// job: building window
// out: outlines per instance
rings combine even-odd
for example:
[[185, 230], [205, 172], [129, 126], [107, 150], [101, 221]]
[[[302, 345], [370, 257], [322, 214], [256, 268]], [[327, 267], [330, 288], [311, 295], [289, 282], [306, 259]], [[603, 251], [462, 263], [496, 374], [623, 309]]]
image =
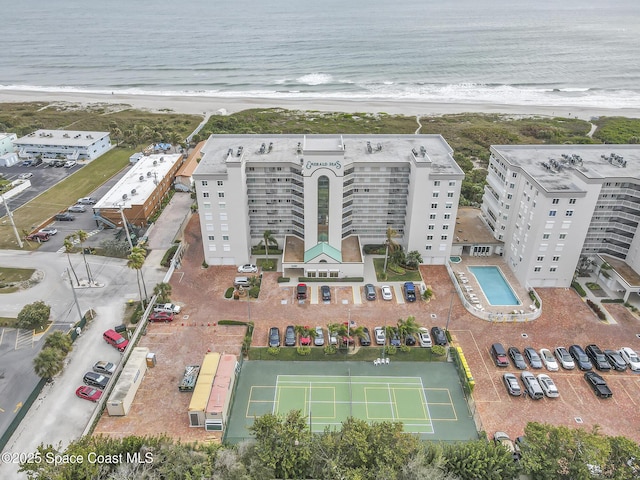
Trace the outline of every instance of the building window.
[[507, 199], [509, 200], [513, 198], [513, 195], [511, 194], [507, 194]]
[[203, 197], [205, 198], [209, 198], [210, 195], [209, 192], [203, 192]]
[[226, 253], [227, 252], [231, 251], [231, 246], [229, 244], [225, 244], [223, 245], [223, 249]]
[[318, 273], [318, 277], [321, 278], [327, 278], [328, 274], [327, 276], [328, 272], [325, 270], [319, 270]]
[[447, 240], [448, 236], [446, 235], [441, 235], [441, 240]]
[[208, 250], [211, 252], [215, 252], [216, 250], [216, 246], [215, 244], [212, 244], [208, 245]]
[[428, 235], [427, 238], [427, 240], [433, 240], [433, 235]]
[[538, 256], [536, 260], [536, 261], [540, 262], [544, 261], [544, 256]]
[[213, 241], [215, 240], [215, 236], [213, 235], [209, 235], [208, 238], [209, 241]]
[[214, 231], [214, 225], [212, 224], [206, 224], [206, 231]]
[[205, 215], [205, 220], [212, 221], [213, 219], [213, 214], [210, 212], [206, 212]]
[[226, 203], [224, 202], [219, 202], [219, 208], [222, 209], [226, 209]]
[[573, 216], [574, 210], [566, 210], [565, 215], [566, 216], [571, 217], [569, 216]]
[[534, 269], [534, 272], [539, 272], [541, 271], [541, 267], [540, 266], [536, 266]]
[[545, 233], [544, 235], [543, 233], [543, 239], [546, 240], [550, 238], [550, 234], [549, 233]]
[[549, 271], [552, 272], [556, 272], [557, 268], [558, 267], [552, 266], [554, 267], [550, 267]]
[[575, 198], [571, 198], [570, 200], [569, 198], [569, 204], [574, 204], [576, 203], [576, 199]]
[[566, 239], [566, 234], [562, 233], [564, 234], [560, 234], [559, 237], [559, 239], [563, 240]]
[[425, 248], [425, 250], [429, 251], [432, 250], [432, 245], [426, 245]]
[[432, 198], [436, 198], [439, 197], [439, 192], [435, 191], [437, 192], [433, 192], [432, 196], [434, 197]]
[[333, 270], [332, 269], [329, 273], [330, 278], [338, 278], [339, 274], [339, 271]]
[[225, 183], [221, 180], [218, 180], [217, 182], [217, 186], [223, 186], [224, 184]]
[[455, 181], [449, 181], [448, 186], [451, 187], [455, 187], [456, 183]]
[[515, 184], [514, 183], [510, 183], [509, 185], [509, 189], [510, 187], [511, 189], [515, 188]]
[[444, 224], [442, 227], [443, 230], [447, 230], [449, 229], [449, 225], [448, 224]]
[[229, 241], [229, 236], [227, 235], [223, 235], [222, 240], [225, 241]]
[[517, 173], [515, 172], [513, 172], [512, 175], [513, 178], [517, 178]]
[[440, 186], [440, 181], [434, 181], [434, 186]]
[[329, 197], [330, 193], [329, 188], [329, 180], [327, 176], [323, 175], [318, 178], [317, 185], [317, 217], [318, 221], [317, 228], [317, 242], [328, 242], [329, 224]]
[[560, 259], [560, 257], [558, 256], [554, 256], [552, 260], [555, 262], [558, 262]]
[[201, 184], [203, 186], [208, 186], [208, 181], [204, 180], [206, 181], [202, 181]]
[[445, 208], [447, 209], [451, 209], [453, 204], [452, 202], [448, 202], [445, 204]]
[[228, 231], [228, 224], [221, 224], [221, 231]]
[[559, 199], [558, 198], [554, 198], [552, 201], [552, 205], [553, 204], [555, 205], [559, 203]]
[[308, 270], [306, 276], [310, 278], [314, 278], [318, 275], [317, 274], [315, 270]]
[[438, 203], [432, 203], [431, 206], [432, 209], [437, 209], [438, 207]]
[[430, 214], [429, 219], [432, 220], [436, 219], [436, 214]]
[[549, 212], [549, 216], [551, 217], [555, 217], [557, 212], [556, 210], [550, 210]]
[[433, 224], [429, 224], [428, 226], [428, 230], [433, 230], [435, 229], [435, 225]]
[[227, 214], [226, 212], [222, 212], [218, 214], [220, 215], [219, 216], [221, 221], [227, 221]]
[[449, 220], [451, 218], [451, 214], [444, 214], [444, 218], [445, 220]]
[[203, 205], [205, 209], [210, 209], [211, 207], [211, 203], [209, 202], [203, 202]]
[[218, 198], [224, 198], [225, 196], [224, 192], [220, 191], [218, 191]]

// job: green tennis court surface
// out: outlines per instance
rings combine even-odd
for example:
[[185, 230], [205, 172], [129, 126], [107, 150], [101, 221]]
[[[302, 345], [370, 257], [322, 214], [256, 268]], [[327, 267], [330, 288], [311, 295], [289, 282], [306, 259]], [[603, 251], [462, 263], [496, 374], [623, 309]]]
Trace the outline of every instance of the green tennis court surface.
[[312, 432], [323, 432], [326, 427], [339, 429], [342, 422], [351, 416], [370, 422], [393, 421], [402, 422], [406, 432], [417, 434], [425, 440], [465, 440], [477, 438], [477, 432], [465, 400], [453, 365], [445, 363], [392, 362], [391, 365], [375, 366], [367, 362], [309, 362], [245, 361], [242, 368], [225, 437], [226, 441], [235, 442], [251, 436], [247, 429], [255, 418], [267, 413], [284, 414], [291, 410], [300, 410], [308, 419]]

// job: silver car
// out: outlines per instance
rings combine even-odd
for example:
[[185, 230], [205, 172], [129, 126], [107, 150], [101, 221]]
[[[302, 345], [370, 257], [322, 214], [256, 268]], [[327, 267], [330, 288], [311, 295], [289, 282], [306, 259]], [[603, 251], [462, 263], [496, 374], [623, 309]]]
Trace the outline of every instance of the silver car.
[[374, 334], [377, 346], [378, 345], [385, 345], [386, 341], [385, 328], [379, 326], [374, 328]]
[[420, 327], [419, 329], [418, 336], [419, 342], [421, 347], [432, 347], [432, 340], [429, 331], [426, 327]]
[[537, 377], [538, 382], [540, 385], [545, 395], [550, 398], [555, 398], [559, 397], [559, 392], [554, 382], [548, 375], [544, 374], [539, 374]]
[[569, 353], [566, 348], [562, 347], [557, 347], [555, 350], [555, 355], [562, 368], [569, 370], [575, 369], [575, 363], [572, 357]]
[[324, 337], [323, 330], [321, 326], [316, 326], [315, 329], [316, 337], [315, 335], [314, 344], [316, 346], [323, 346], [324, 344]]
[[549, 349], [544, 348], [540, 350], [540, 356], [547, 370], [552, 371], [558, 371], [559, 367], [557, 362], [555, 358]]
[[77, 204], [72, 206], [67, 209], [68, 212], [77, 213], [83, 213], [86, 211], [86, 207], [85, 206], [80, 204]]

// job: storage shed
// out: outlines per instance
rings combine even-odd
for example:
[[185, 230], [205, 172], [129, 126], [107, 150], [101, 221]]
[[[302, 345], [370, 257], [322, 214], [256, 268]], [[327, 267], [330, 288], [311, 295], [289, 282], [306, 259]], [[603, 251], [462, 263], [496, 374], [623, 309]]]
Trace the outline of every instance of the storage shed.
[[222, 354], [215, 352], [210, 352], [206, 354], [201, 366], [199, 375], [192, 396], [188, 410], [189, 418], [189, 423], [191, 427], [203, 427], [205, 423], [205, 412], [213, 384], [220, 360]]
[[147, 370], [147, 364], [146, 359], [149, 349], [141, 347], [134, 348], [115, 385], [107, 402], [107, 411], [110, 416], [124, 416], [128, 414], [138, 389], [142, 381]]
[[221, 358], [215, 378], [205, 413], [205, 430], [212, 431], [220, 431], [224, 430], [228, 416], [229, 408], [236, 376], [238, 369], [238, 364], [235, 355], [225, 354]]

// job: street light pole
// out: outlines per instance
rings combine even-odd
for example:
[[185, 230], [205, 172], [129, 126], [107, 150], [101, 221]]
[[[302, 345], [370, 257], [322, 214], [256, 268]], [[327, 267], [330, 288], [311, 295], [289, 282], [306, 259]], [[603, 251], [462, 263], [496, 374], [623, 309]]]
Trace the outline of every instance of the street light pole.
[[456, 292], [455, 289], [452, 291], [449, 308], [447, 321], [445, 327], [445, 335], [447, 331], [448, 333], [448, 328], [451, 317], [452, 305], [455, 295]]
[[123, 211], [124, 205], [119, 205], [119, 209], [121, 216], [123, 225], [126, 235], [127, 240], [130, 246], [130, 249], [133, 249], [133, 246], [131, 237], [128, 228], [126, 218]]
[[23, 248], [23, 243], [16, 226], [14, 220], [13, 215], [10, 209], [4, 196], [4, 194], [3, 193], [0, 197], [1, 197], [11, 224], [18, 244], [20, 248]]

